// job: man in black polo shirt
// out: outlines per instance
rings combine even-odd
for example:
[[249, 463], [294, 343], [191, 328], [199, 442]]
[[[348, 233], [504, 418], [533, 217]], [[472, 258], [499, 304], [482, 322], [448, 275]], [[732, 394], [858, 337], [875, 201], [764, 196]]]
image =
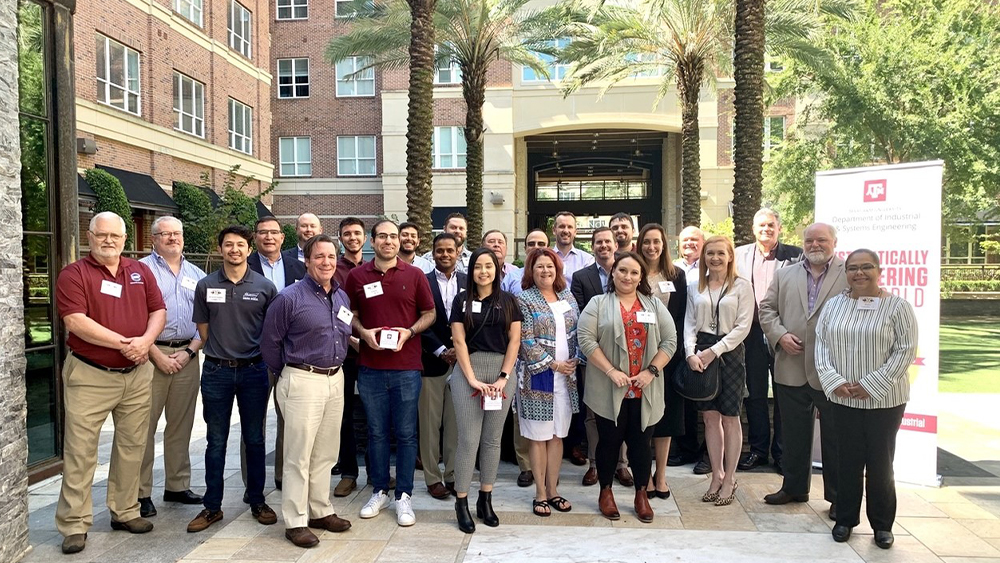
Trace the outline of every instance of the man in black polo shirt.
[[193, 319], [204, 343], [205, 360], [203, 367], [201, 385], [204, 418], [207, 426], [207, 444], [205, 456], [206, 490], [203, 511], [188, 524], [188, 532], [199, 532], [222, 519], [221, 503], [223, 497], [226, 448], [234, 397], [239, 405], [241, 432], [247, 455], [247, 495], [253, 516], [262, 524], [274, 524], [277, 520], [276, 514], [264, 501], [263, 489], [265, 476], [264, 420], [270, 388], [266, 366], [262, 360], [259, 346], [266, 309], [277, 293], [275, 285], [261, 275], [249, 269], [247, 263], [251, 233], [244, 226], [234, 225], [222, 230], [218, 236], [219, 249], [224, 259], [223, 267], [199, 281], [195, 291]]

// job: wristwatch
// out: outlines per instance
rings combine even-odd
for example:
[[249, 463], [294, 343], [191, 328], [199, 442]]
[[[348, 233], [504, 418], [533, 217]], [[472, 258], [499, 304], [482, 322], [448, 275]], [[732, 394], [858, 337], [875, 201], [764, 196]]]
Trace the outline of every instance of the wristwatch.
[[499, 378], [504, 379], [508, 378], [509, 376], [510, 375], [506, 372], [502, 371], [499, 374]]
[[650, 364], [647, 368], [648, 371], [654, 375], [654, 377], [659, 377], [660, 375], [659, 367], [658, 369], [655, 365]]
[[187, 353], [192, 360], [197, 354], [197, 352], [196, 352], [189, 347], [185, 347], [183, 351]]

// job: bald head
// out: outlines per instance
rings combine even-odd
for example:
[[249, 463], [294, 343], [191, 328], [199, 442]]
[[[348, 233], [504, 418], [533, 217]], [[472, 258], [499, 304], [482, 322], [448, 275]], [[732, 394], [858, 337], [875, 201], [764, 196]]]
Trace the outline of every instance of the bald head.
[[303, 213], [298, 218], [296, 224], [296, 232], [299, 248], [304, 247], [305, 242], [314, 236], [323, 233], [322, 226], [317, 216], [311, 213]]
[[701, 229], [695, 226], [687, 226], [679, 233], [679, 248], [681, 257], [689, 264], [693, 264], [700, 257], [702, 247], [704, 243], [704, 234]]

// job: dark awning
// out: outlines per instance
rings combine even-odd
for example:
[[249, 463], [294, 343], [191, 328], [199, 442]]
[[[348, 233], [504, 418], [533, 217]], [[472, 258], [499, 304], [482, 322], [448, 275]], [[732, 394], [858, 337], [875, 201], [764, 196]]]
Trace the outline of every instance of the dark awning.
[[[96, 167], [107, 172], [119, 180], [132, 208], [174, 213], [178, 210], [177, 205], [151, 176], [101, 165]], [[78, 189], [79, 195], [92, 198], [97, 196], [84, 177], [79, 176]]]
[[273, 212], [269, 209], [258, 199], [256, 203], [257, 214], [259, 219], [266, 217], [274, 217]]

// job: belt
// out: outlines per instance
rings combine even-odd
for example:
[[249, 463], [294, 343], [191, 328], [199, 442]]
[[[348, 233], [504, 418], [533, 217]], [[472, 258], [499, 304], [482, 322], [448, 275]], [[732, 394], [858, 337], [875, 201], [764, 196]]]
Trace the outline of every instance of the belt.
[[261, 355], [257, 355], [251, 358], [230, 360], [218, 358], [206, 355], [205, 357], [206, 361], [211, 361], [211, 362], [224, 367], [234, 368], [245, 367], [259, 363], [263, 360]]
[[106, 371], [115, 373], [126, 374], [130, 373], [135, 370], [138, 366], [133, 366], [122, 368], [114, 368], [105, 366], [73, 352], [72, 355], [74, 356], [82, 362], [92, 367]]
[[155, 343], [156, 345], [174, 348], [185, 347], [189, 345], [193, 340], [189, 338], [190, 339], [178, 340], [156, 340]]
[[285, 364], [289, 367], [317, 374], [328, 376], [336, 375], [340, 370], [342, 366], [336, 366], [329, 368], [322, 368], [305, 364]]

